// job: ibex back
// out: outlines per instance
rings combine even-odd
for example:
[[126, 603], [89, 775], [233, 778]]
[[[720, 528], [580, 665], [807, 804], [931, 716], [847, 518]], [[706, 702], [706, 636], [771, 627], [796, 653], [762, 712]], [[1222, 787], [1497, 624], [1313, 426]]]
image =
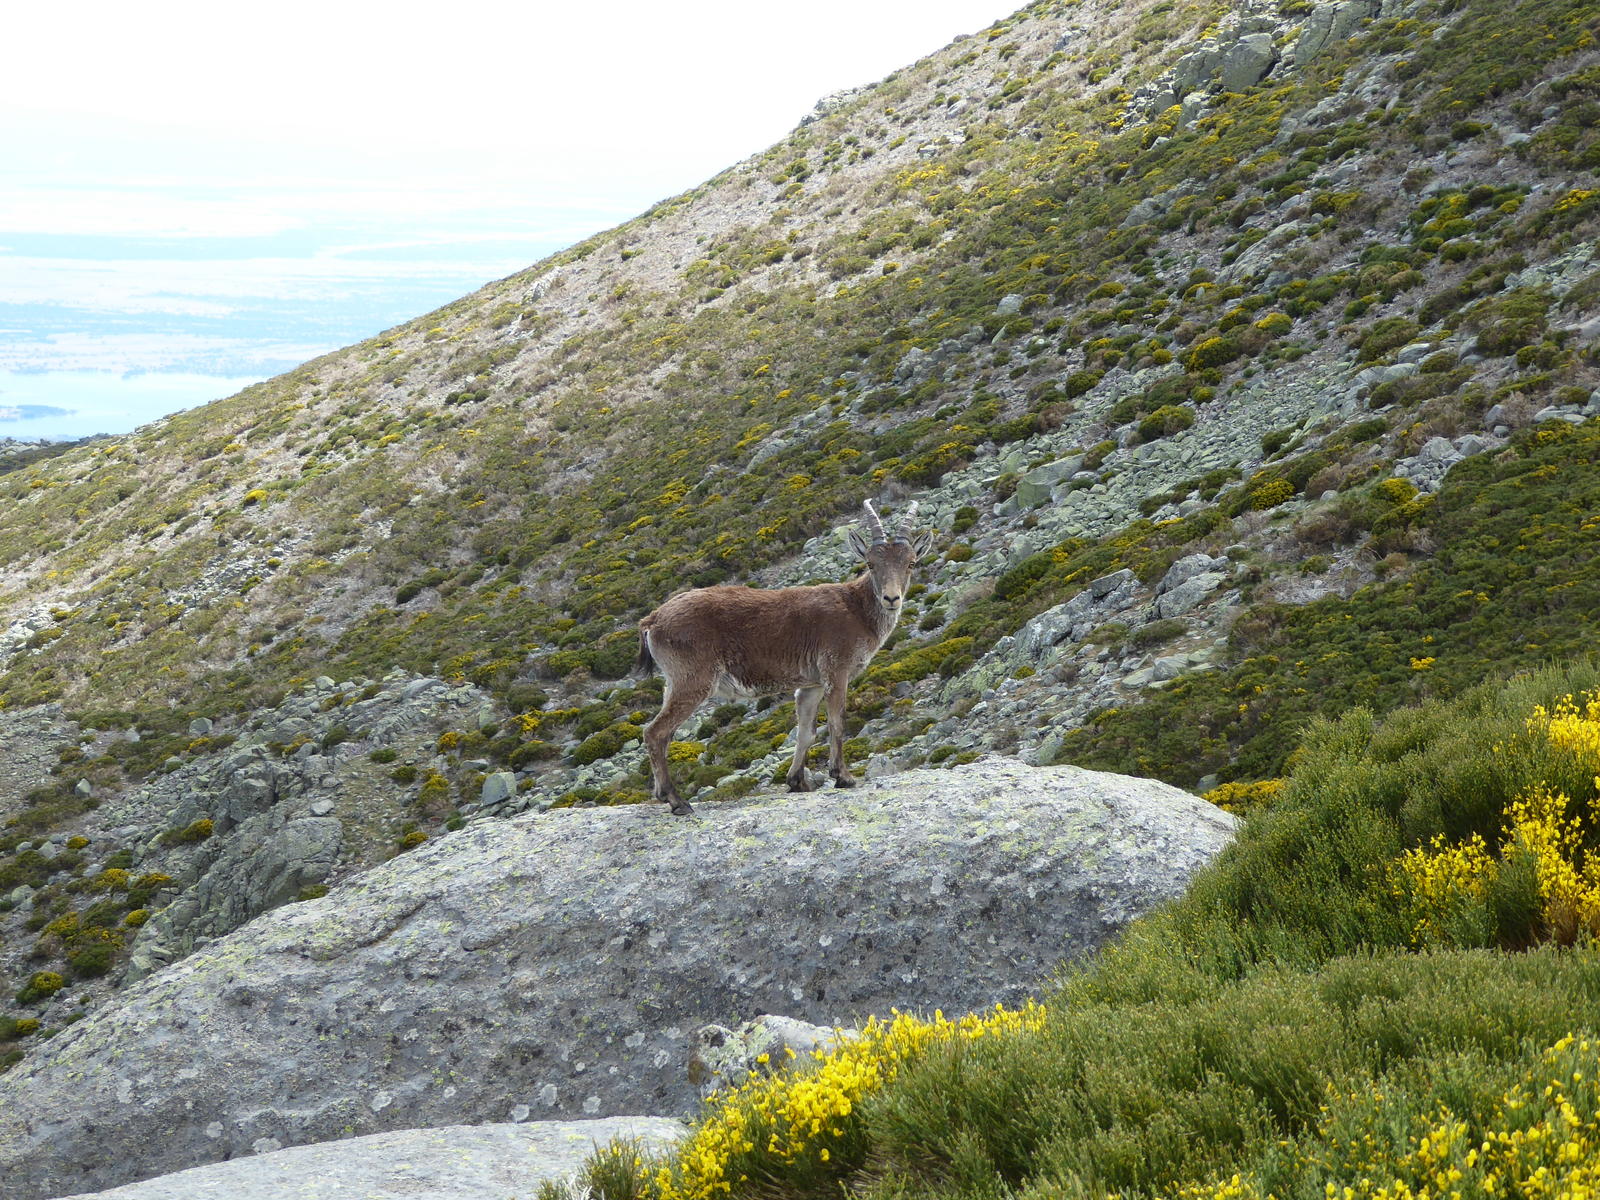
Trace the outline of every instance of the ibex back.
[[776, 589], [723, 586], [697, 589], [675, 595], [641, 621], [640, 667], [660, 669], [666, 684], [661, 712], [643, 729], [652, 773], [652, 794], [679, 815], [693, 812], [671, 783], [666, 750], [676, 730], [707, 697], [794, 690], [796, 703], [796, 748], [786, 782], [792, 792], [812, 789], [804, 762], [813, 740], [817, 709], [826, 695], [830, 750], [829, 771], [837, 787], [856, 785], [843, 757], [844, 713], [849, 682], [861, 672], [893, 631], [902, 610], [913, 563], [925, 552], [932, 535], [907, 532], [917, 504], [910, 505], [890, 538], [869, 500], [863, 517], [872, 541], [853, 529], [849, 539], [867, 569], [852, 582]]

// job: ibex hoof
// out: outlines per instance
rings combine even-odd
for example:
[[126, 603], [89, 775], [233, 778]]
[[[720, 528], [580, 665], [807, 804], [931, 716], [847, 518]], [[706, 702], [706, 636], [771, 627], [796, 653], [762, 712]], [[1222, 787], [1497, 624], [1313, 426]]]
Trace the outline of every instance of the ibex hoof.
[[858, 785], [858, 780], [853, 776], [847, 773], [841, 773], [833, 776], [836, 788], [852, 788]]
[[808, 775], [804, 771], [797, 773], [792, 773], [787, 776], [788, 789], [792, 792], [809, 792], [813, 789]]
[[694, 811], [691, 805], [680, 798], [675, 797], [669, 800], [670, 812], [674, 815], [684, 816], [693, 815]]

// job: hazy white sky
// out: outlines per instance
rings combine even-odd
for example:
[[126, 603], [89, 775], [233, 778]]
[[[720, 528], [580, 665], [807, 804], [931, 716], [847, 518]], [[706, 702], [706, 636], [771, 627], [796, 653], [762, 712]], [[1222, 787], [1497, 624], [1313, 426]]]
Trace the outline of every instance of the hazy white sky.
[[[783, 137], [824, 94], [873, 81], [1010, 13], [1022, 0], [811, 0], [782, 6], [731, 0], [592, 4], [297, 0], [248, 5], [189, 0], [12, 4], [5, 18], [6, 64], [0, 75], [0, 435], [66, 437], [98, 429], [116, 432], [206, 397], [204, 379], [218, 377], [217, 395], [425, 312], [690, 187]], [[170, 402], [148, 377], [119, 391], [110, 383], [125, 373], [166, 373], [174, 381]], [[78, 411], [77, 417], [7, 419], [28, 407]]]
[[[777, 6], [741, 0], [589, 4], [451, 2], [426, 4], [288, 0], [246, 6], [184, 0], [86, 0], [77, 4], [17, 4], [7, 16], [8, 63], [0, 76], [0, 138], [6, 146], [0, 232], [268, 235], [313, 220], [375, 212], [424, 225], [436, 214], [519, 201], [574, 229], [591, 213], [614, 220], [694, 183], [782, 136], [822, 94], [873, 80], [1009, 13], [1018, 0], [814, 0]], [[255, 196], [207, 194], [218, 185], [261, 188]]]

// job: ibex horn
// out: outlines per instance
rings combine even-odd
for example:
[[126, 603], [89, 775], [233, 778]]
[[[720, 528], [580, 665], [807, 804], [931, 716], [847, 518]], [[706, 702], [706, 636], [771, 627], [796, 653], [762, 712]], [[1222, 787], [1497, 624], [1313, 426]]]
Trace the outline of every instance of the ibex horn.
[[918, 501], [912, 501], [898, 521], [894, 541], [902, 543], [909, 543], [909, 533], [918, 508]]
[[864, 504], [866, 522], [873, 538], [873, 545], [883, 545], [887, 540], [881, 520], [869, 498]]

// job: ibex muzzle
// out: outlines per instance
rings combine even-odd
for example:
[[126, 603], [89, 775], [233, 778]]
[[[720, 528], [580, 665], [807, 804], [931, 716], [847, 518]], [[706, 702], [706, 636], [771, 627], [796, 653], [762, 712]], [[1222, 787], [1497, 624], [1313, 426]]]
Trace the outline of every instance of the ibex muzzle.
[[796, 703], [796, 747], [787, 782], [791, 792], [812, 790], [805, 766], [819, 706], [826, 695], [830, 749], [829, 772], [839, 788], [856, 785], [844, 759], [844, 714], [848, 685], [863, 670], [892, 632], [902, 611], [914, 562], [926, 552], [932, 534], [909, 532], [917, 504], [910, 505], [890, 536], [870, 501], [866, 501], [863, 521], [871, 539], [852, 529], [849, 540], [867, 569], [852, 582], [776, 589], [723, 586], [697, 589], [675, 595], [641, 621], [640, 667], [660, 669], [666, 684], [661, 711], [643, 730], [652, 773], [652, 794], [679, 815], [693, 812], [671, 784], [666, 750], [677, 729], [708, 696], [794, 691]]

